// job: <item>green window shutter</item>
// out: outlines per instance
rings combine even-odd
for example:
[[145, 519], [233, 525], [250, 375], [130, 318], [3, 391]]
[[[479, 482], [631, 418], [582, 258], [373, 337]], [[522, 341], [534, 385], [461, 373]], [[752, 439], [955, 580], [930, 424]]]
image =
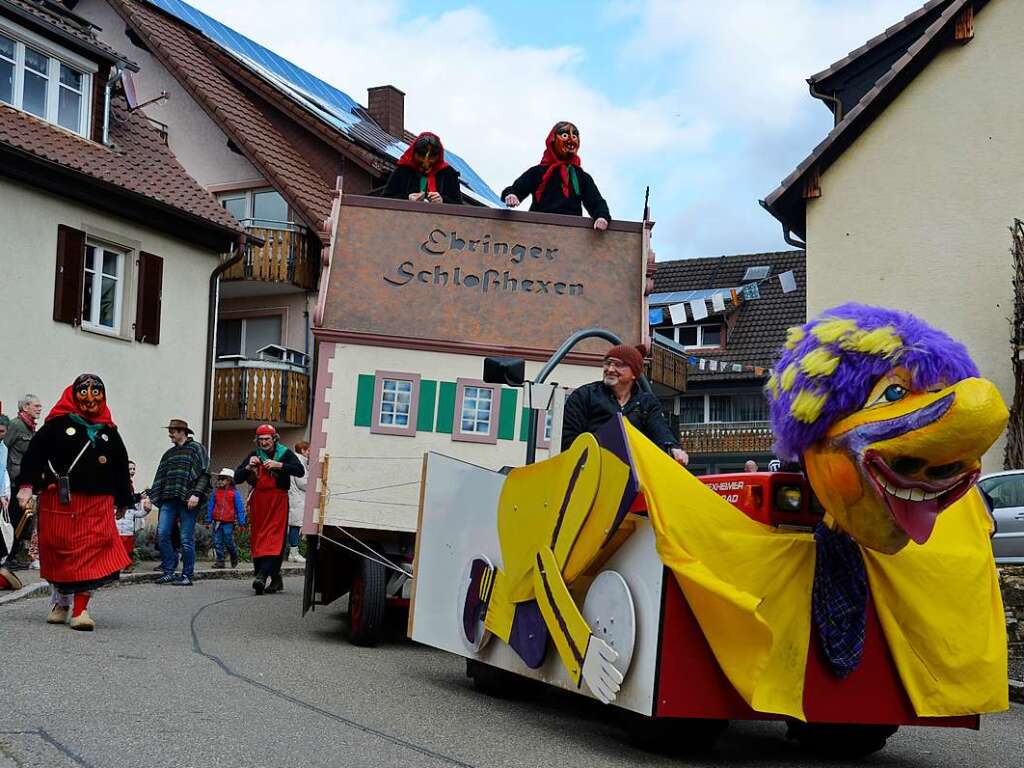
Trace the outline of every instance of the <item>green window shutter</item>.
[[520, 433], [519, 440], [522, 442], [526, 442], [529, 423], [529, 417], [530, 409], [524, 407], [521, 409], [520, 428]]
[[499, 439], [508, 440], [515, 440], [516, 414], [516, 409], [518, 397], [518, 392], [516, 389], [502, 388], [501, 392], [499, 408], [499, 424], [498, 435]]
[[439, 390], [437, 413], [436, 432], [441, 433], [451, 434], [453, 430], [454, 414], [456, 395], [456, 383], [452, 382], [441, 382]]
[[355, 408], [354, 426], [370, 427], [372, 423], [373, 403], [373, 398], [375, 386], [375, 375], [361, 374], [358, 377], [357, 396]]
[[417, 431], [430, 432], [434, 431], [434, 419], [437, 390], [437, 382], [433, 380], [427, 380], [423, 379], [420, 384], [417, 423], [416, 427]]

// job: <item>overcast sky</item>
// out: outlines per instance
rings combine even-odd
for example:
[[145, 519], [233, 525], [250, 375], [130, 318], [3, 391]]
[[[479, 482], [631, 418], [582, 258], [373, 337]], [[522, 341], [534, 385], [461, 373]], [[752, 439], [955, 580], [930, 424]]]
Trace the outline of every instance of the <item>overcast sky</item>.
[[195, 6], [365, 103], [367, 87], [391, 83], [406, 93], [406, 128], [412, 131], [433, 130], [476, 169], [497, 193], [541, 156], [545, 136], [555, 120], [570, 119], [580, 127], [582, 164], [594, 177], [617, 219], [638, 219], [642, 213], [644, 187], [650, 184], [658, 260], [787, 249], [778, 223], [757, 205], [832, 128], [831, 112], [808, 94], [806, 79], [922, 5], [924, 0], [668, 0], [475, 2], [460, 0], [188, 0]]

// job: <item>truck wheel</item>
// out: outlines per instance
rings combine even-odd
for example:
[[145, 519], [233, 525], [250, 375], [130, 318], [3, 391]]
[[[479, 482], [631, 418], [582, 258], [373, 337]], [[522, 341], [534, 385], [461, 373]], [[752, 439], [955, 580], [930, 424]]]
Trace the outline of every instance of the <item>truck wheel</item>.
[[475, 690], [491, 697], [516, 700], [531, 698], [537, 692], [537, 685], [533, 680], [481, 662], [474, 659], [466, 658], [466, 675], [472, 679]]
[[728, 720], [685, 718], [654, 718], [632, 713], [623, 713], [620, 723], [625, 730], [629, 741], [637, 748], [644, 751], [668, 756], [685, 755], [706, 751], [712, 748], [717, 739], [728, 726]]
[[357, 569], [350, 588], [348, 613], [350, 642], [358, 646], [375, 646], [379, 640], [384, 620], [386, 607], [386, 590], [387, 578], [384, 565], [364, 558]]
[[797, 741], [804, 748], [820, 756], [835, 759], [850, 759], [863, 757], [883, 749], [887, 739], [898, 730], [898, 726], [889, 725], [807, 723], [794, 721], [788, 721], [787, 738]]

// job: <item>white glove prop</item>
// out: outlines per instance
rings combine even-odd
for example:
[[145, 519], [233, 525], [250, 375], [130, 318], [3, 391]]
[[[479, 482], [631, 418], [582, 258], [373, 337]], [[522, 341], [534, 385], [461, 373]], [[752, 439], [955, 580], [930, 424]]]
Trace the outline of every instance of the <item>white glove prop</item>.
[[591, 635], [583, 663], [582, 677], [596, 697], [606, 704], [612, 702], [616, 697], [620, 689], [623, 678], [623, 674], [613, 665], [619, 656], [618, 652], [596, 636]]

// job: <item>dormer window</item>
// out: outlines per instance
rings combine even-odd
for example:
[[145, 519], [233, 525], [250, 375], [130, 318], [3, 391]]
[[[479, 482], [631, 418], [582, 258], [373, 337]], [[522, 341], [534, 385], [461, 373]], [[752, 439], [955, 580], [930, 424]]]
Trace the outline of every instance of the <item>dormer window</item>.
[[686, 325], [654, 328], [655, 333], [678, 343], [686, 348], [721, 347], [722, 333], [720, 323], [704, 323], [706, 324]]
[[5, 19], [0, 19], [0, 101], [85, 137], [89, 137], [90, 90], [93, 72], [97, 69], [95, 65], [40, 36], [17, 27]]

